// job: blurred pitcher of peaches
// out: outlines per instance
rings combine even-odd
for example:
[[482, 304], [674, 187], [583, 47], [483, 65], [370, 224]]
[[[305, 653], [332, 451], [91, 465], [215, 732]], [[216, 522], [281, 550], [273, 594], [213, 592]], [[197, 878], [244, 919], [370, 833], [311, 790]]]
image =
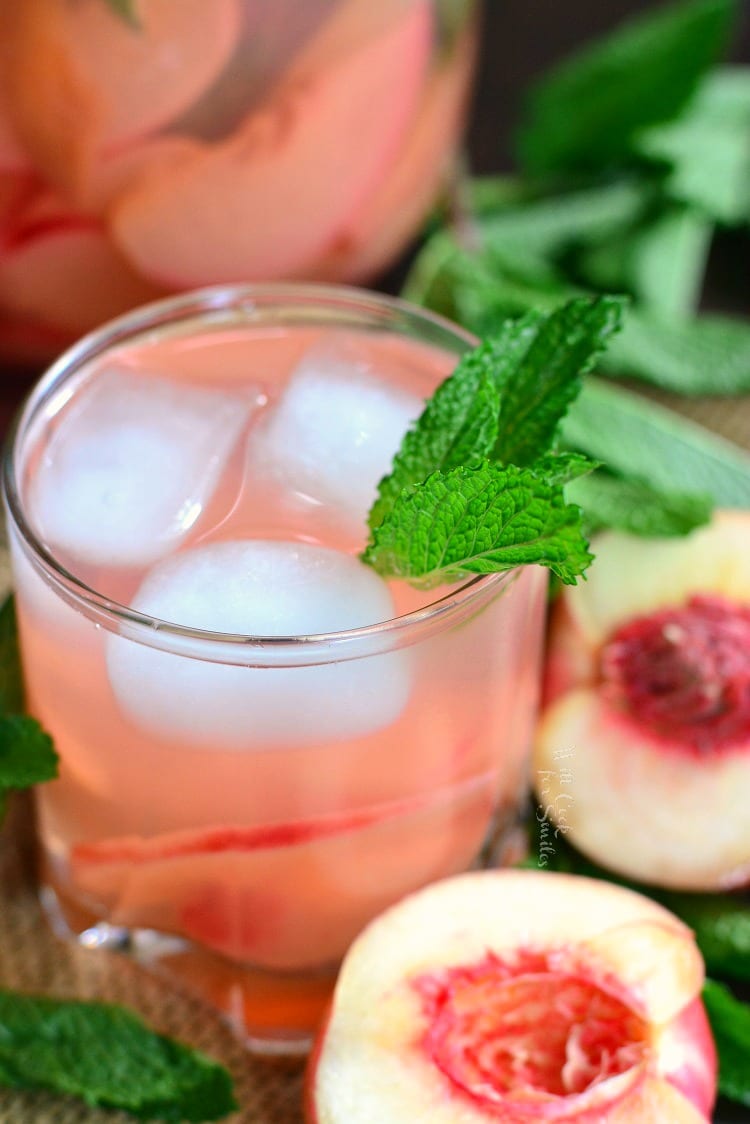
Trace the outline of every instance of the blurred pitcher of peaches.
[[474, 57], [477, 6], [470, 0], [134, 0], [0, 0], [0, 362], [39, 362], [107, 318], [163, 294], [206, 284], [283, 278], [363, 282], [376, 278], [409, 242], [448, 178], [463, 124]]

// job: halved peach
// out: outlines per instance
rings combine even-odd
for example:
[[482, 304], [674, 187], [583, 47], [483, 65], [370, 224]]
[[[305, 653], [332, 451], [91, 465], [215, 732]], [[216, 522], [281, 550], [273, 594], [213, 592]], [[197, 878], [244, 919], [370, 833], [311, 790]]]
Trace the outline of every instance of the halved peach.
[[239, 0], [139, 0], [136, 7], [140, 25], [134, 29], [101, 0], [25, 0], [4, 6], [2, 80], [12, 121], [21, 141], [43, 174], [75, 197], [84, 184], [98, 155], [162, 127], [183, 112], [212, 84], [233, 51], [240, 32]]
[[[339, 35], [334, 20], [321, 32], [322, 42], [314, 41], [268, 100], [249, 116], [233, 137], [196, 154], [180, 157], [143, 176], [114, 203], [110, 216], [116, 242], [136, 267], [155, 280], [180, 287], [209, 282], [272, 278], [303, 271], [323, 250], [389, 167], [415, 112], [429, 63], [432, 29], [431, 5], [424, 0], [415, 0], [354, 49], [339, 55], [333, 50]], [[347, 27], [352, 22], [348, 4], [339, 17]]]
[[544, 816], [587, 855], [608, 868], [638, 880], [678, 888], [709, 890], [740, 885], [750, 880], [750, 826], [745, 797], [750, 788], [750, 511], [720, 512], [709, 526], [680, 539], [644, 540], [613, 532], [600, 535], [594, 544], [596, 559], [586, 583], [562, 594], [553, 618], [546, 684], [547, 702], [536, 737], [535, 764], [536, 788]]
[[402, 901], [371, 924], [355, 941], [342, 966], [330, 1013], [308, 1070], [307, 1118], [310, 1124], [348, 1124], [359, 1119], [397, 1123], [416, 1120], [468, 1124], [501, 1120], [507, 1124], [547, 1121], [607, 1124], [696, 1124], [707, 1121], [716, 1092], [716, 1055], [700, 996], [704, 969], [691, 933], [670, 913], [645, 898], [612, 885], [567, 875], [508, 870], [468, 874], [438, 883]]

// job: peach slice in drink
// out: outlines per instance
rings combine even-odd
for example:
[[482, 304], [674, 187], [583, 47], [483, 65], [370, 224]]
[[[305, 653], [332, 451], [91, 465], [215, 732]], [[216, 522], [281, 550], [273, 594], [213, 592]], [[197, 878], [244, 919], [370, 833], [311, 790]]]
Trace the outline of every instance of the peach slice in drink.
[[296, 969], [334, 962], [372, 915], [406, 892], [467, 865], [479, 849], [492, 813], [492, 777], [480, 777], [443, 791], [372, 808], [308, 820], [254, 827], [222, 827], [177, 832], [149, 839], [125, 838], [77, 845], [71, 854], [71, 876], [79, 892], [87, 895], [95, 907], [105, 907], [110, 922], [132, 928], [148, 928], [184, 936], [231, 959], [269, 968]]
[[438, 883], [401, 901], [368, 926], [347, 954], [335, 989], [330, 1015], [311, 1060], [308, 1078], [308, 1124], [354, 1124], [357, 1120], [412, 1121], [524, 1124], [542, 1120], [570, 1124], [706, 1124], [715, 1096], [716, 1054], [700, 996], [704, 969], [691, 932], [662, 907], [630, 891], [592, 880], [535, 871], [493, 871], [465, 875]]
[[3, 6], [4, 80], [13, 122], [21, 141], [45, 176], [75, 197], [81, 190], [98, 155], [160, 128], [182, 113], [211, 85], [233, 51], [240, 32], [239, 0], [143, 0], [137, 6], [139, 26], [134, 29], [101, 0], [25, 0]]
[[[415, 113], [427, 71], [431, 47], [432, 15], [427, 0], [416, 0], [355, 50], [328, 58], [328, 45], [337, 43], [337, 26], [326, 25], [322, 42], [313, 42], [269, 99], [248, 117], [233, 137], [202, 152], [174, 160], [143, 176], [115, 202], [110, 216], [116, 242], [136, 267], [154, 280], [181, 287], [208, 282], [272, 278], [301, 272], [331, 245], [349, 217], [373, 189], [396, 154]], [[349, 26], [352, 15], [345, 9], [340, 18]]]

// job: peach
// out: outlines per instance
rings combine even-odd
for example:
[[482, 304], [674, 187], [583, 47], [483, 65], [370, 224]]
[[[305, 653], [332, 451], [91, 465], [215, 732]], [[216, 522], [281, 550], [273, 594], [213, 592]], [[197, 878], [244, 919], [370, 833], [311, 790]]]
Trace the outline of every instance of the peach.
[[139, 177], [111, 206], [111, 224], [117, 244], [138, 269], [157, 281], [180, 287], [215, 281], [234, 281], [299, 274], [335, 240], [337, 232], [377, 184], [392, 161], [415, 114], [429, 64], [432, 30], [431, 5], [424, 0], [399, 6], [398, 19], [378, 20], [377, 33], [346, 53], [336, 54], [341, 43], [348, 43], [353, 21], [351, 0], [291, 68], [272, 96], [248, 116], [233, 137], [195, 153], [182, 155]]
[[0, 306], [16, 316], [71, 338], [132, 307], [161, 295], [155, 286], [137, 277], [110, 242], [97, 222], [90, 218], [71, 212], [53, 193], [33, 186], [19, 187], [8, 204], [0, 236]]
[[137, 5], [140, 26], [135, 30], [100, 0], [25, 0], [4, 5], [2, 79], [14, 128], [40, 171], [58, 186], [75, 196], [82, 188], [98, 155], [162, 127], [187, 109], [212, 84], [233, 51], [240, 32], [239, 0], [141, 0]]
[[24, 171], [30, 169], [30, 162], [28, 157], [23, 151], [18, 139], [7, 109], [0, 102], [0, 173], [9, 172]]
[[590, 1124], [700, 1124], [708, 1119], [716, 1092], [716, 1054], [700, 996], [704, 967], [690, 931], [668, 911], [637, 894], [608, 884], [569, 875], [507, 870], [467, 874], [435, 884], [407, 898], [382, 915], [357, 938], [343, 962], [331, 1008], [308, 1069], [307, 1118], [309, 1124], [350, 1124], [355, 1120], [399, 1122], [428, 1119], [435, 1124], [472, 1124], [500, 1120], [507, 1124], [544, 1121]]
[[474, 27], [469, 27], [452, 49], [450, 57], [435, 70], [427, 83], [417, 117], [392, 167], [384, 170], [383, 180], [338, 233], [335, 245], [308, 271], [311, 277], [358, 283], [373, 276], [391, 262], [398, 251], [417, 230], [429, 207], [448, 180], [466, 108], [466, 100], [475, 54]]
[[739, 886], [750, 880], [750, 826], [746, 796], [750, 786], [750, 511], [718, 512], [711, 524], [681, 539], [645, 540], [609, 531], [594, 541], [596, 559], [586, 583], [562, 594], [553, 616], [546, 681], [546, 701], [536, 739], [534, 776], [543, 814], [590, 858], [627, 877], [674, 888], [709, 890]]

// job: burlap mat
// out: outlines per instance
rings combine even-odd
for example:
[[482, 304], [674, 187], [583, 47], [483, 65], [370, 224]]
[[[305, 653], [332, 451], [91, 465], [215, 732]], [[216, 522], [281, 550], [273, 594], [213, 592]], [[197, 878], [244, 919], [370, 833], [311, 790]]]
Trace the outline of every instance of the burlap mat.
[[[23, 837], [27, 829], [28, 804], [17, 803], [0, 839], [0, 985], [62, 996], [105, 999], [125, 1003], [139, 1012], [159, 1030], [176, 1036], [207, 1052], [232, 1070], [241, 1111], [229, 1118], [230, 1124], [301, 1124], [301, 1064], [292, 1062], [251, 1058], [218, 1016], [195, 999], [175, 991], [121, 955], [96, 950], [90, 952], [54, 936], [41, 913], [30, 878]], [[133, 1119], [123, 1114], [93, 1110], [71, 1099], [48, 1095], [0, 1091], [0, 1124], [125, 1124]], [[696, 399], [688, 402], [657, 393], [652, 395], [750, 450], [750, 396], [743, 399]], [[7, 564], [4, 551], [0, 550], [0, 589], [6, 584]]]

